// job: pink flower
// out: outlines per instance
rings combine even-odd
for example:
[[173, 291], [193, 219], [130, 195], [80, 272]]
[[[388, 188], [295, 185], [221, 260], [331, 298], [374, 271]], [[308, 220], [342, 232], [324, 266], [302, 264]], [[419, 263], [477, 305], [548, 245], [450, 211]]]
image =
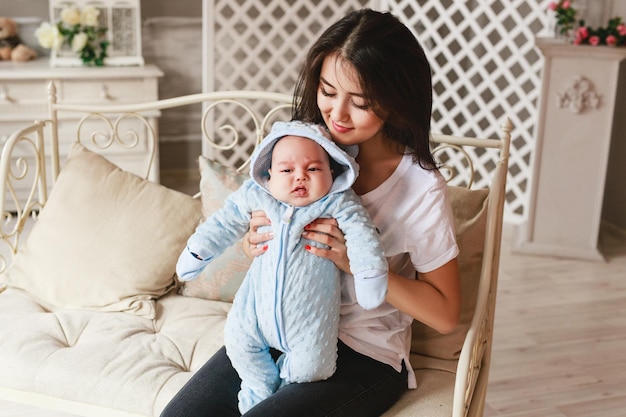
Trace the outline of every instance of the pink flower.
[[586, 39], [588, 36], [588, 28], [584, 26], [580, 27], [576, 30], [576, 37], [581, 39], [582, 40]]
[[564, 2], [563, 0], [562, 7], [565, 9], [569, 9], [571, 5], [570, 1], [569, 0], [565, 0]]
[[557, 3], [553, 2], [551, 2], [548, 7], [550, 10], [554, 11], [556, 10], [558, 6]]
[[578, 37], [577, 37], [573, 40], [573, 44], [576, 45], [580, 45], [582, 43], [582, 39]]
[[600, 42], [600, 38], [597, 36], [593, 36], [589, 38], [589, 43], [593, 46], [597, 46]]
[[617, 43], [617, 38], [614, 36], [612, 35], [608, 35], [606, 39], [606, 42], [608, 46], [615, 46]]
[[617, 26], [617, 30], [621, 36], [626, 36], [626, 24], [623, 23]]

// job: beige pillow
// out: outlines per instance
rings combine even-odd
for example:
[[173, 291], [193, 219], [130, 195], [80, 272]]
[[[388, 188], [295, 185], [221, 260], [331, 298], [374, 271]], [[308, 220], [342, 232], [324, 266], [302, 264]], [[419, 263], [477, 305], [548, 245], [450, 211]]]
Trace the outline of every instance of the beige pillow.
[[[225, 252], [211, 262], [196, 279], [184, 283], [180, 291], [182, 295], [213, 300], [232, 302], [235, 294], [240, 286], [250, 265], [251, 261], [243, 252], [242, 243], [240, 240], [236, 245], [227, 248]], [[238, 172], [219, 163], [200, 156], [199, 165], [201, 177], [200, 186], [202, 205], [202, 211], [204, 218], [209, 216], [222, 207], [226, 198], [233, 192], [240, 187], [243, 182], [249, 178], [248, 174]]]
[[486, 222], [488, 189], [472, 190], [451, 186], [448, 193], [455, 220], [457, 241], [460, 252], [458, 258], [460, 273], [462, 297], [462, 310], [459, 324], [453, 332], [444, 335], [417, 321], [413, 322], [412, 328], [413, 334], [412, 339], [411, 352], [417, 354], [439, 359], [452, 360], [458, 359], [467, 332], [470, 326], [476, 303], [482, 263], [482, 259]]
[[124, 311], [151, 318], [155, 316], [154, 299], [170, 291], [175, 285], [175, 264], [189, 237], [201, 218], [200, 203], [189, 196], [143, 179], [122, 170], [79, 144], [75, 144], [51, 192], [48, 200], [23, 247], [18, 252], [8, 273], [8, 285], [26, 290], [29, 294], [45, 304], [62, 308], [113, 311]]

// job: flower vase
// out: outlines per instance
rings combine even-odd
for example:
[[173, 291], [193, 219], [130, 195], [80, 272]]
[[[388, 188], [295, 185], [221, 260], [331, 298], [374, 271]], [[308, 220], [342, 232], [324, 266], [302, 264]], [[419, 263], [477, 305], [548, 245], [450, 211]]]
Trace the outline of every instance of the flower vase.
[[576, 28], [572, 27], [564, 27], [560, 25], [555, 25], [554, 30], [554, 38], [559, 41], [565, 43], [573, 43], [574, 37], [575, 39]]

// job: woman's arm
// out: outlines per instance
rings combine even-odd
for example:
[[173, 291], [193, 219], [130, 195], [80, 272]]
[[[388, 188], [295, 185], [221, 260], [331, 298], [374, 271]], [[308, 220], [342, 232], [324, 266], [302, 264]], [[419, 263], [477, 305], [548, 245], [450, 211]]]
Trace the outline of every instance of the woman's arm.
[[410, 279], [392, 272], [389, 273], [388, 290], [386, 300], [395, 307], [436, 330], [441, 333], [451, 333], [458, 324], [460, 318], [461, 298], [459, 272], [457, 258], [434, 270], [426, 273], [420, 273], [418, 280]]
[[[456, 258], [433, 271], [419, 274], [419, 280], [408, 279], [392, 271], [389, 272], [388, 292], [385, 300], [407, 314], [442, 333], [449, 333], [457, 326], [460, 317], [461, 299], [460, 282], [458, 264]], [[311, 223], [304, 233], [305, 237], [327, 245], [331, 249], [325, 249], [314, 247], [306, 248], [313, 254], [332, 260], [342, 271], [350, 273], [348, 257], [343, 234], [334, 219], [318, 219]]]

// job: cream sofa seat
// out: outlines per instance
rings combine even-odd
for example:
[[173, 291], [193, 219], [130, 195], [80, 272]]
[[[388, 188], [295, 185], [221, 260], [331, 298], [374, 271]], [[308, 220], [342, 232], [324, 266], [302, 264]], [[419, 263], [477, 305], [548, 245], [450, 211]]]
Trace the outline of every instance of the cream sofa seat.
[[[200, 299], [173, 294], [162, 297], [156, 304], [156, 318], [152, 320], [121, 312], [100, 312], [57, 309], [47, 310], [20, 291], [9, 288], [2, 295], [0, 306], [0, 355], [3, 360], [0, 373], [0, 386], [65, 400], [116, 409], [143, 416], [157, 416], [171, 398], [209, 357], [223, 345], [222, 334], [230, 303]], [[429, 369], [416, 370], [418, 388], [407, 392], [388, 415], [401, 416], [450, 416], [455, 377], [454, 372]]]
[[102, 312], [59, 309], [47, 310], [19, 290], [9, 288], [5, 292], [0, 303], [0, 354], [2, 361], [0, 373], [0, 386], [31, 392], [62, 399], [114, 408], [146, 416], [158, 415], [160, 411], [189, 378], [222, 344], [222, 331], [230, 303], [204, 300], [172, 294], [162, 297], [156, 304], [156, 316], [154, 320], [122, 312]]

